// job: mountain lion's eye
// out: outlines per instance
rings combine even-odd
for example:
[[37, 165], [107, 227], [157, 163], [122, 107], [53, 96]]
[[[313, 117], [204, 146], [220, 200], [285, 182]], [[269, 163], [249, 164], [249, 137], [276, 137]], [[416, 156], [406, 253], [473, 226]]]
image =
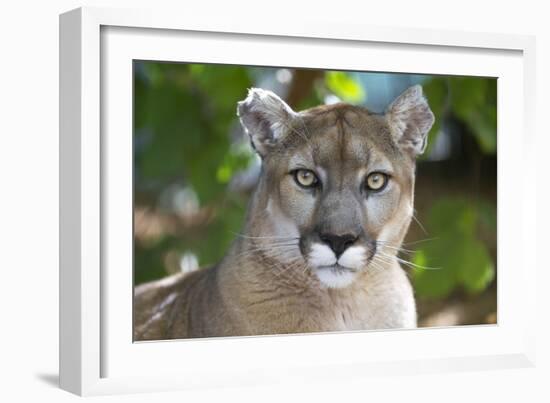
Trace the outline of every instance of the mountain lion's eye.
[[297, 184], [301, 186], [306, 188], [310, 188], [314, 187], [318, 184], [318, 180], [316, 176], [312, 171], [304, 169], [299, 169], [295, 171], [294, 172], [294, 178]]
[[369, 174], [366, 180], [366, 185], [368, 190], [373, 191], [380, 191], [385, 188], [388, 182], [388, 175], [385, 174], [380, 172], [374, 172], [370, 174]]

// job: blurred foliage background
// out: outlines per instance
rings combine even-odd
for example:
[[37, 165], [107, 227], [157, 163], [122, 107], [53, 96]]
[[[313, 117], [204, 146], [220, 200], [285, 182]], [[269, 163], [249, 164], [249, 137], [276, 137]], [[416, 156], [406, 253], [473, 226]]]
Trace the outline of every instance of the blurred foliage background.
[[437, 121], [429, 134], [429, 148], [418, 162], [414, 220], [404, 245], [408, 252], [400, 256], [414, 284], [421, 326], [496, 323], [496, 166], [497, 81], [491, 78], [353, 72], [134, 61], [134, 281], [138, 284], [181, 271], [212, 265], [220, 260], [241, 228], [247, 203], [260, 171], [260, 162], [251, 149], [236, 117], [236, 104], [246, 96], [247, 88], [257, 86], [274, 91], [297, 111], [323, 103], [346, 102], [365, 106], [375, 112], [383, 112], [389, 103], [410, 85], [421, 83]]

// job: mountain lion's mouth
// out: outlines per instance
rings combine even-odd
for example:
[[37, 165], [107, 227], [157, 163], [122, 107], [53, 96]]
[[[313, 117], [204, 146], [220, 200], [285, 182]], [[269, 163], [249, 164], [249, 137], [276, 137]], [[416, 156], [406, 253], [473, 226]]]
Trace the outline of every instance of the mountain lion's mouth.
[[347, 272], [353, 272], [357, 271], [355, 269], [340, 265], [341, 264], [336, 263], [336, 264], [328, 266], [323, 266], [317, 267], [317, 270], [330, 270], [332, 273], [337, 274]]

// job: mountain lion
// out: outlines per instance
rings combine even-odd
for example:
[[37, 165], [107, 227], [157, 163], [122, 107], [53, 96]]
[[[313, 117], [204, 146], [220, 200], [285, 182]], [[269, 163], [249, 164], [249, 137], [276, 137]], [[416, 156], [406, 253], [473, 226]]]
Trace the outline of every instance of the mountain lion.
[[341, 103], [316, 107], [297, 113], [274, 93], [256, 88], [250, 89], [247, 98], [238, 104], [238, 115], [254, 149], [262, 159], [262, 173], [250, 203], [244, 228], [222, 261], [214, 267], [176, 275], [135, 287], [134, 301], [134, 340], [155, 340], [180, 338], [253, 335], [416, 327], [416, 311], [412, 288], [396, 256], [409, 226], [413, 213], [415, 158], [425, 150], [428, 133], [435, 119], [419, 86], [413, 86], [398, 97], [383, 114], [375, 114], [364, 108]]

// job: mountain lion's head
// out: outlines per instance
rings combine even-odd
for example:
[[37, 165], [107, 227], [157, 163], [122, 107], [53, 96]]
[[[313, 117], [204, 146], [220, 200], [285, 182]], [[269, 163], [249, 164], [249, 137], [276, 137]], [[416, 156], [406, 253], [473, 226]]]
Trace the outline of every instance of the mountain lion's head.
[[408, 89], [391, 104], [384, 114], [375, 114], [362, 107], [340, 104], [315, 107], [301, 112], [295, 112], [273, 92], [255, 88], [250, 90], [247, 98], [238, 104], [238, 114], [255, 150], [262, 159], [262, 174], [249, 216], [248, 231], [265, 255], [291, 268], [297, 262], [303, 262], [299, 270], [310, 270], [326, 287], [339, 288], [349, 286], [358, 274], [395, 255], [407, 231], [413, 212], [415, 158], [425, 150], [428, 132], [434, 121], [434, 117], [424, 97], [420, 85]]

